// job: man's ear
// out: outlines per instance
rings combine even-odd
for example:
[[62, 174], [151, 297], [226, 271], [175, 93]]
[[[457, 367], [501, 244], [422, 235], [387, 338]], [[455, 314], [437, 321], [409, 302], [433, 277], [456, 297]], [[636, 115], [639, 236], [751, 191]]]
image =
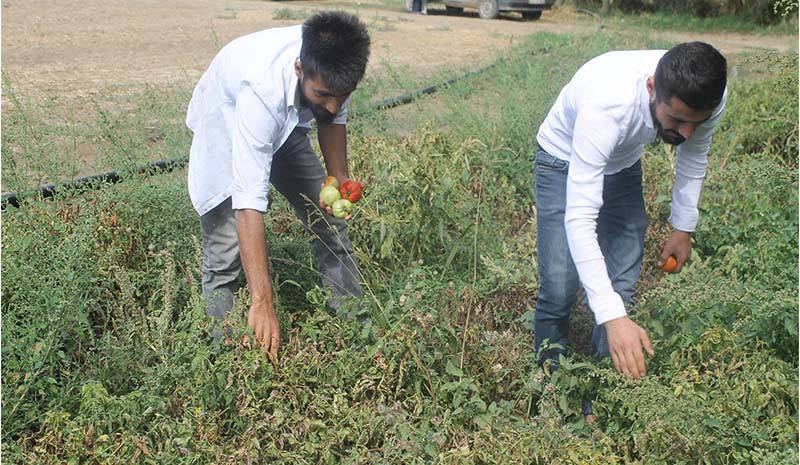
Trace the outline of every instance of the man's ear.
[[649, 94], [651, 98], [654, 98], [656, 94], [654, 93], [656, 92], [655, 87], [655, 77], [653, 76], [649, 76], [646, 82], [646, 87]]
[[303, 75], [303, 74], [301, 62], [299, 58], [297, 60], [296, 58], [294, 65], [295, 73], [298, 79], [302, 81]]

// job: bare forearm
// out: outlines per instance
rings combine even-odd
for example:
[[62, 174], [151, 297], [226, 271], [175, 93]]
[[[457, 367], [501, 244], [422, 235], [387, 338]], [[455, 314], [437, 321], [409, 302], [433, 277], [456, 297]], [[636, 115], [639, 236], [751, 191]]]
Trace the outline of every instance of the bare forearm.
[[321, 124], [318, 128], [318, 138], [328, 174], [336, 177], [341, 181], [349, 178], [349, 173], [347, 163], [347, 151], [346, 126], [338, 124]]
[[262, 212], [254, 210], [237, 210], [236, 215], [236, 222], [239, 239], [241, 259], [254, 305], [266, 305], [272, 310], [273, 296], [273, 290], [268, 263], [268, 250]]

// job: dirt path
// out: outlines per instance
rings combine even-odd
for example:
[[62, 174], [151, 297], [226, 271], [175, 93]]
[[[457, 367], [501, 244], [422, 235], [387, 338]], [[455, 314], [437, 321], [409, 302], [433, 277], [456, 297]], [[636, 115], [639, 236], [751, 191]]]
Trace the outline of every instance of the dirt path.
[[[140, 87], [142, 83], [155, 84], [197, 79], [219, 47], [238, 36], [261, 29], [298, 23], [313, 10], [342, 7], [342, 3], [310, 2], [279, 2], [252, 0], [136, 0], [2, 0], [2, 67], [15, 89], [26, 95], [44, 94], [64, 98], [76, 98], [108, 88]], [[476, 15], [449, 16], [439, 13], [426, 16], [411, 15], [402, 11], [400, 0], [394, 8], [375, 0], [347, 4], [346, 9], [358, 12], [368, 24], [374, 43], [369, 73], [384, 73], [389, 66], [396, 71], [411, 70], [425, 76], [443, 67], [480, 66], [490, 62], [523, 37], [538, 31], [583, 32], [596, 29], [596, 23], [569, 12], [546, 12], [540, 21], [509, 19], [488, 21], [478, 19]], [[752, 36], [732, 34], [696, 35], [691, 38], [709, 41], [728, 54], [759, 48], [785, 51], [797, 49], [797, 37]], [[688, 38], [669, 33], [668, 38], [677, 41]], [[277, 13], [295, 19], [275, 19]]]

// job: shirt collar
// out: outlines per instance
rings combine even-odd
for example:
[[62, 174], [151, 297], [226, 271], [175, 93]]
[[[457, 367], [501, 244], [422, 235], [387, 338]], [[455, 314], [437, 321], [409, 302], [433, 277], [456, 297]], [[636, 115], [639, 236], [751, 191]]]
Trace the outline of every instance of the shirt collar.
[[644, 118], [644, 122], [647, 127], [652, 130], [655, 129], [653, 121], [652, 114], [650, 110], [650, 98], [649, 93], [646, 86], [646, 80], [640, 87], [640, 94], [641, 110]]
[[301, 108], [300, 103], [300, 96], [298, 90], [298, 79], [296, 74], [294, 71], [294, 62], [292, 62], [291, 67], [291, 76], [288, 82], [289, 87], [287, 90], [287, 95], [291, 96], [291, 98], [287, 100], [287, 109], [295, 108], [298, 112]]

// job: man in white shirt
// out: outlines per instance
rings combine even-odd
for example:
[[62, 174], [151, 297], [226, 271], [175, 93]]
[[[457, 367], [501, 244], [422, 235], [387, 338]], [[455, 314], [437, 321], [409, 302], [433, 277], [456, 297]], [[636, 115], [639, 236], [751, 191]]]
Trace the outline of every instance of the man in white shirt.
[[[263, 216], [268, 207], [268, 190], [270, 184], [286, 197], [313, 237], [312, 245], [323, 285], [332, 287], [334, 297], [328, 306], [342, 310], [346, 302], [362, 297], [357, 266], [347, 234], [346, 220], [332, 218], [330, 207], [319, 200], [320, 187], [328, 174], [335, 177], [342, 183], [349, 178], [346, 149], [346, 116], [351, 94], [363, 76], [368, 62], [370, 39], [365, 27], [355, 16], [342, 12], [319, 12], [300, 26], [264, 30], [233, 40], [219, 52], [196, 86], [188, 109], [186, 123], [194, 134], [190, 152], [188, 188], [193, 205], [200, 215], [203, 240], [203, 288], [209, 314], [223, 321], [232, 307], [240, 273], [243, 267], [252, 299], [248, 322], [263, 350], [275, 361], [280, 343], [280, 329], [274, 305]], [[324, 170], [307, 137], [312, 119], [317, 123], [319, 143], [325, 163]], [[218, 341], [222, 334], [218, 328], [213, 336]]]
[[579, 282], [583, 285], [597, 325], [592, 336], [592, 353], [601, 356], [611, 355], [617, 371], [637, 380], [646, 374], [643, 348], [652, 356], [653, 349], [646, 332], [626, 315], [632, 304], [635, 284], [640, 273], [647, 222], [642, 191], [641, 159], [644, 145], [659, 139], [678, 148], [670, 219], [673, 229], [661, 253], [659, 266], [671, 255], [677, 259], [677, 273], [691, 255], [690, 233], [694, 231], [698, 216], [697, 205], [703, 182], [712, 135], [723, 114], [727, 96], [725, 58], [709, 44], [694, 42], [677, 45], [668, 51], [615, 51], [598, 56], [582, 66], [562, 91], [539, 130], [535, 167], [538, 232], [538, 260], [540, 280], [535, 316], [535, 346], [541, 361], [557, 364], [559, 355], [566, 353], [570, 310], [575, 301]]

